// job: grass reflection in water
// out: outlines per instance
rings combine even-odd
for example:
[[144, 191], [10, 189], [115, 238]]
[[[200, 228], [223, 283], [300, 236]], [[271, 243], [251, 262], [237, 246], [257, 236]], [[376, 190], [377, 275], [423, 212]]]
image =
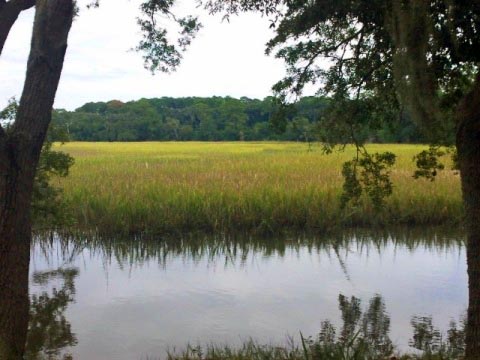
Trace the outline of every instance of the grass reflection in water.
[[[262, 238], [239, 236], [215, 236], [190, 235], [177, 238], [134, 237], [126, 238], [86, 234], [37, 236], [35, 240], [35, 249], [47, 258], [60, 257], [62, 263], [66, 264], [86, 250], [90, 256], [100, 256], [107, 270], [114, 263], [123, 268], [133, 268], [149, 262], [155, 262], [167, 268], [171, 258], [180, 258], [190, 262], [199, 262], [206, 259], [210, 262], [229, 266], [244, 265], [252, 254], [263, 257], [274, 256], [282, 257], [289, 253], [308, 249], [309, 253], [325, 255], [339, 263], [348, 278], [347, 258], [351, 252], [366, 254], [380, 253], [387, 247], [402, 248], [412, 252], [420, 248], [435, 252], [463, 251], [463, 235], [456, 233], [449, 233], [443, 230], [436, 232], [414, 229], [409, 231], [387, 232], [362, 231], [319, 237], [304, 235], [279, 238]], [[376, 294], [364, 307], [359, 298], [340, 295], [338, 301], [343, 325], [335, 327], [328, 319], [322, 322], [318, 335], [313, 337], [302, 336], [301, 340], [286, 346], [276, 346], [260, 345], [254, 341], [247, 341], [244, 345], [230, 348], [210, 346], [202, 347], [187, 347], [185, 351], [169, 354], [171, 359], [362, 359], [382, 359], [395, 353], [394, 342], [389, 338], [390, 320], [383, 297]], [[28, 359], [46, 359], [69, 358], [68, 348], [74, 347], [77, 343], [74, 323], [72, 328], [65, 317], [65, 309], [74, 301], [75, 293], [74, 281], [78, 274], [78, 269], [66, 267], [44, 273], [33, 273], [32, 284], [45, 285], [50, 281], [64, 282], [50, 294], [32, 295], [31, 328], [29, 339]], [[448, 331], [442, 332], [435, 328], [429, 316], [415, 316], [410, 320], [414, 330], [410, 342], [411, 348], [426, 359], [456, 359], [463, 350], [463, 321], [453, 324]]]

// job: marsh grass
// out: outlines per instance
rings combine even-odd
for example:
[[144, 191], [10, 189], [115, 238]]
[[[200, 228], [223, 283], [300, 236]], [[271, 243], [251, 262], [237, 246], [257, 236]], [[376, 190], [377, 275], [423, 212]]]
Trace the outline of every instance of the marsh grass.
[[[265, 345], [259, 344], [251, 340], [237, 348], [226, 346], [222, 347], [213, 345], [202, 347], [199, 346], [195, 347], [190, 346], [182, 352], [176, 353], [168, 353], [167, 360], [461, 360], [463, 357], [453, 356], [440, 352], [417, 354], [399, 354], [387, 356], [371, 356], [368, 348], [360, 345], [356, 346], [340, 345], [324, 346], [317, 344], [313, 349], [295, 345], [289, 346], [281, 346]], [[149, 360], [160, 359], [152, 357], [148, 357]]]
[[89, 143], [71, 142], [61, 148], [76, 159], [69, 178], [58, 180], [58, 185], [63, 188], [78, 228], [130, 233], [147, 232], [153, 233], [199, 231], [230, 231], [235, 230], [265, 232], [276, 232], [287, 229], [306, 229], [321, 231], [344, 226], [364, 226], [402, 224], [417, 225], [460, 224], [462, 216], [462, 208], [459, 179], [452, 170], [444, 170], [434, 182], [412, 178], [414, 170], [413, 156], [426, 147], [415, 145], [370, 145], [370, 151], [392, 151], [399, 156], [392, 172], [394, 192], [381, 213], [375, 212], [369, 201], [363, 201], [355, 208], [340, 210], [339, 199], [342, 184], [341, 167], [343, 162], [353, 157], [353, 149], [349, 148], [344, 152], [327, 155], [322, 153], [320, 145], [309, 146], [303, 143], [275, 143], [271, 142], [251, 143], [148, 142], [136, 143]]
[[282, 346], [266, 345], [261, 345], [252, 340], [245, 342], [241, 347], [233, 348], [226, 346], [189, 346], [182, 352], [178, 353], [172, 352], [168, 353], [168, 360], [261, 360], [273, 359], [290, 360], [405, 360], [411, 359], [426, 360], [460, 360], [463, 356], [465, 348], [465, 318], [458, 327], [455, 322], [451, 322], [444, 340], [440, 331], [433, 326], [431, 317], [413, 317], [411, 322], [413, 329], [413, 337], [409, 344], [415, 352], [399, 354], [389, 336], [390, 328], [390, 317], [387, 311], [383, 298], [378, 294], [372, 297], [366, 310], [362, 312], [360, 299], [353, 296], [349, 299], [340, 293], [339, 298], [339, 308], [342, 315], [343, 325], [337, 329], [328, 319], [323, 321], [319, 334], [315, 337], [304, 337], [300, 331], [300, 338], [296, 344], [294, 338], [290, 337], [288, 343]]
[[433, 327], [431, 317], [414, 317], [411, 323], [413, 327], [413, 338], [410, 344], [415, 351], [401, 353], [396, 349], [389, 337], [390, 327], [390, 317], [387, 312], [383, 298], [379, 295], [375, 295], [369, 302], [368, 310], [362, 313], [360, 299], [353, 296], [349, 299], [339, 294], [339, 308], [342, 313], [343, 327], [337, 328], [328, 320], [323, 321], [321, 330], [317, 336], [305, 338], [301, 332], [298, 344], [291, 336], [286, 345], [279, 346], [269, 345], [261, 345], [252, 340], [245, 342], [242, 346], [235, 348], [227, 346], [222, 347], [213, 345], [203, 346], [187, 346], [183, 352], [168, 352], [168, 360], [261, 360], [265, 359], [292, 360], [413, 360], [459, 360], [463, 358], [465, 346], [465, 322], [458, 327], [455, 321], [451, 323], [444, 340], [439, 330]]

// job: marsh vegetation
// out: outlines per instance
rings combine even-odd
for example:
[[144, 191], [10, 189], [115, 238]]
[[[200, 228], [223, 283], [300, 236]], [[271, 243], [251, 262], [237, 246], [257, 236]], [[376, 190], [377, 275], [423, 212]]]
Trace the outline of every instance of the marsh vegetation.
[[135, 143], [93, 143], [71, 142], [62, 146], [62, 150], [76, 158], [69, 177], [55, 181], [64, 191], [65, 201], [70, 205], [73, 220], [80, 229], [130, 233], [150, 232], [155, 233], [178, 233], [190, 231], [236, 231], [273, 232], [283, 230], [303, 230], [324, 231], [347, 226], [396, 225], [459, 225], [463, 216], [459, 177], [451, 168], [450, 159], [445, 159], [446, 169], [438, 174], [434, 182], [413, 178], [415, 167], [413, 157], [426, 147], [418, 145], [368, 145], [371, 152], [388, 150], [397, 153], [398, 158], [391, 174], [394, 190], [381, 212], [375, 211], [370, 201], [363, 199], [358, 205], [340, 209], [340, 197], [343, 182], [340, 165], [354, 156], [354, 149], [347, 147], [344, 151], [326, 155], [319, 144], [263, 142], [257, 143], [220, 142], [200, 143], [153, 142]]

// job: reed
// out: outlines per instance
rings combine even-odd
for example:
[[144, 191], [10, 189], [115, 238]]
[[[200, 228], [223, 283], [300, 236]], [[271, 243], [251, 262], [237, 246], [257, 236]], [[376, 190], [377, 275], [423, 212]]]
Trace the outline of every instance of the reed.
[[[167, 360], [462, 360], [461, 356], [448, 354], [441, 351], [431, 353], [419, 354], [398, 354], [389, 356], [372, 354], [370, 350], [367, 346], [351, 346], [343, 344], [338, 344], [329, 346], [313, 344], [313, 348], [305, 348], [302, 346], [282, 346], [264, 345], [258, 344], [253, 341], [249, 341], [239, 348], [234, 348], [227, 346], [222, 347], [212, 345], [204, 347], [189, 347], [181, 353], [168, 353]], [[161, 358], [147, 357], [146, 360], [158, 360]]]
[[415, 225], [461, 224], [462, 206], [459, 179], [451, 169], [441, 172], [436, 181], [416, 180], [412, 176], [415, 166], [412, 157], [426, 147], [417, 145], [369, 145], [369, 151], [392, 151], [398, 155], [397, 162], [391, 173], [395, 189], [382, 212], [377, 213], [367, 200], [354, 209], [341, 210], [339, 204], [342, 183], [341, 164], [353, 157], [353, 148], [327, 155], [323, 154], [320, 145], [309, 146], [303, 143], [251, 142], [172, 142], [104, 143], [71, 142], [60, 147], [76, 159], [68, 178], [55, 180], [63, 190], [77, 227], [81, 229], [95, 229], [103, 232], [152, 233], [199, 231], [231, 231], [235, 230], [269, 232], [291, 229], [327, 230], [338, 227], [404, 224]]

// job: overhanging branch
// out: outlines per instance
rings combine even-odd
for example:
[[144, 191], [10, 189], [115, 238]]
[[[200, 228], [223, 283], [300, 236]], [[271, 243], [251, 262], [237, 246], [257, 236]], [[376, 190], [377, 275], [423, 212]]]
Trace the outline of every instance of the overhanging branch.
[[0, 0], [0, 56], [9, 33], [13, 25], [17, 19], [21, 11], [31, 8], [35, 5], [35, 0], [12, 0], [8, 2], [4, 0]]
[[[34, 0], [11, 0], [5, 5], [10, 6], [18, 9], [25, 10], [26, 10], [34, 6], [36, 1]], [[4, 1], [6, 0], [0, 0], [0, 1], [0, 5], [2, 1], [6, 2]]]

